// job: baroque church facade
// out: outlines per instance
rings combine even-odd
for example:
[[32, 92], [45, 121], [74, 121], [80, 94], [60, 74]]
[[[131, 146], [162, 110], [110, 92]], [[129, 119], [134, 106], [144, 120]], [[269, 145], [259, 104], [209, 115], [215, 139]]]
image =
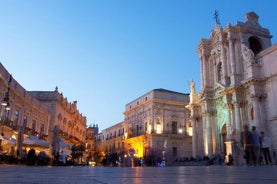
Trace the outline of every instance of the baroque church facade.
[[206, 155], [211, 156], [218, 153], [233, 154], [235, 142], [241, 142], [241, 133], [244, 125], [248, 125], [249, 127], [256, 126], [258, 131], [263, 131], [272, 139], [272, 150], [276, 152], [277, 146], [277, 64], [276, 60], [277, 56], [277, 45], [272, 45], [271, 40], [272, 37], [268, 29], [262, 27], [259, 23], [259, 16], [254, 12], [250, 12], [245, 15], [245, 22], [237, 22], [235, 26], [229, 24], [223, 29], [217, 21], [215, 27], [211, 32], [210, 38], [201, 40], [198, 46], [197, 51], [200, 57], [201, 75], [201, 88], [199, 93], [195, 92], [194, 82], [191, 83], [190, 103], [187, 107], [190, 111], [193, 132], [192, 141], [192, 146], [193, 156], [202, 155]]

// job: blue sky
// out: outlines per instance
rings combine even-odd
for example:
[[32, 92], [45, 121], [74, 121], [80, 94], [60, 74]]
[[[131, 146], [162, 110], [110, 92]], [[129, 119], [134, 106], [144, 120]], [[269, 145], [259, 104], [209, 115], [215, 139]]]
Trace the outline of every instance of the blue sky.
[[[123, 112], [127, 103], [155, 88], [162, 88], [179, 92], [189, 93], [189, 81], [195, 79], [197, 92], [200, 88], [200, 67], [196, 49], [201, 38], [209, 38], [210, 32], [214, 27], [215, 23], [213, 16], [214, 11], [218, 10], [221, 24], [224, 28], [228, 23], [234, 26], [238, 20], [244, 22], [244, 14], [254, 10], [260, 17], [261, 26], [268, 28], [273, 36], [277, 34], [277, 24], [276, 17], [277, 1], [271, 1], [270, 5], [261, 0], [197, 0], [193, 1], [189, 0], [20, 0], [0, 0], [0, 61], [20, 84], [27, 90], [38, 90], [49, 91], [58, 86], [59, 90], [71, 102], [77, 99], [79, 111], [88, 118], [88, 125], [97, 123], [101, 130], [124, 120]], [[276, 43], [276, 39], [274, 36], [271, 42]]]

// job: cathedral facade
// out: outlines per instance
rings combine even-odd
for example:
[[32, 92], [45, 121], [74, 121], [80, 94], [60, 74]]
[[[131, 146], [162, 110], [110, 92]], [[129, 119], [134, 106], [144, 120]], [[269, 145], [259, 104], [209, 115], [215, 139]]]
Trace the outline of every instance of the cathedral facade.
[[210, 156], [217, 153], [224, 153], [227, 155], [234, 152], [234, 142], [241, 143], [242, 126], [247, 125], [250, 127], [256, 126], [258, 131], [264, 131], [272, 140], [272, 149], [274, 152], [277, 148], [277, 64], [276, 60], [277, 56], [277, 45], [272, 45], [271, 40], [272, 37], [268, 29], [262, 27], [259, 23], [259, 16], [254, 12], [250, 12], [245, 15], [245, 22], [237, 22], [235, 26], [229, 24], [223, 29], [219, 23], [217, 22], [208, 39], [201, 39], [197, 51], [200, 57], [201, 75], [201, 89], [199, 93], [195, 93], [194, 83], [191, 84], [190, 104], [186, 107], [190, 109], [193, 131], [193, 156], [206, 154]]

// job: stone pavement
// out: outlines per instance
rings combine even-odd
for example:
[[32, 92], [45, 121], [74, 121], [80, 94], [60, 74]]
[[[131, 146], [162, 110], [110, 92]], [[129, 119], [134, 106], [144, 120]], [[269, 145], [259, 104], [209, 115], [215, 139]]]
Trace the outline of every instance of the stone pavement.
[[90, 167], [86, 166], [82, 167], [43, 167], [21, 166], [0, 165], [0, 184], [22, 183], [40, 184], [46, 183], [55, 184], [84, 184], [88, 183], [93, 184], [151, 184], [161, 183], [170, 184], [198, 183], [217, 184], [217, 183], [232, 184], [250, 183], [252, 184], [261, 183], [265, 184], [270, 183], [277, 183], [277, 166], [248, 167], [246, 166], [239, 167], [231, 166], [196, 166], [174, 167], [137, 167], [133, 168], [127, 167]]

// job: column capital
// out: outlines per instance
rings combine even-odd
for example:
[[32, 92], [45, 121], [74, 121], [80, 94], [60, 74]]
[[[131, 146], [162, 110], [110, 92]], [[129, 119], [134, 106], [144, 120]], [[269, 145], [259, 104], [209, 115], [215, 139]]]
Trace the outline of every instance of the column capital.
[[253, 100], [259, 100], [259, 101], [263, 100], [267, 98], [267, 94], [263, 93], [265, 94], [252, 94], [254, 93], [250, 94], [250, 98]]
[[234, 109], [234, 105], [235, 104], [231, 103], [226, 104], [228, 105], [229, 110], [233, 110]]

